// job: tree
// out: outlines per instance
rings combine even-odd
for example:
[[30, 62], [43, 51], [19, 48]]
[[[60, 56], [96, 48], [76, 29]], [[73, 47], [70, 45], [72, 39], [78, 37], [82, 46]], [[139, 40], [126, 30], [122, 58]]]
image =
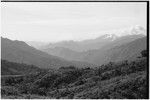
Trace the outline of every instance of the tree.
[[147, 57], [147, 50], [144, 50], [142, 51], [141, 52], [142, 57]]

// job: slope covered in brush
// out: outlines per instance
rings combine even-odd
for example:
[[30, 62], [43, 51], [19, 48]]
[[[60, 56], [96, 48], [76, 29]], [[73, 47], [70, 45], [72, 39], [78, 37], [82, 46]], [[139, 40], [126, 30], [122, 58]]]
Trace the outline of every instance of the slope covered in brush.
[[[147, 80], [147, 58], [144, 56], [134, 61], [121, 61], [116, 63], [112, 62], [108, 63], [109, 64], [102, 65], [96, 68], [77, 68], [73, 66], [67, 67], [61, 67], [60, 69], [56, 70], [52, 70], [46, 73], [33, 75], [27, 78], [22, 78], [24, 79], [20, 82], [18, 79], [18, 83], [13, 84], [12, 85], [13, 81], [10, 82], [9, 79], [4, 81], [2, 87], [2, 98], [34, 98], [47, 98], [52, 99], [56, 98], [67, 99], [67, 98], [72, 99], [122, 99], [144, 99], [148, 98], [147, 85], [148, 87]], [[7, 91], [11, 89], [13, 91]]]
[[29, 65], [25, 64], [21, 63], [23, 64], [20, 63], [10, 62], [6, 60], [1, 60], [1, 73], [2, 77], [4, 75], [22, 75], [34, 73], [39, 72], [43, 70], [44, 72], [44, 69], [39, 68], [33, 65]]

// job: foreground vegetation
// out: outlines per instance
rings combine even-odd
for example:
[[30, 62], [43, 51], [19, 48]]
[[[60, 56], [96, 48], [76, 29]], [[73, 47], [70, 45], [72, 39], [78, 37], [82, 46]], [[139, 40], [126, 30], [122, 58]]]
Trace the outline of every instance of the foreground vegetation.
[[[16, 76], [2, 77], [2, 86], [1, 90], [2, 98], [18, 98], [31, 99], [35, 98], [48, 99], [58, 98], [65, 99], [86, 99], [84, 98], [93, 99], [110, 99], [108, 98], [115, 99], [144, 99], [148, 98], [148, 94], [147, 92], [148, 88], [147, 79], [147, 60], [146, 56], [142, 56], [144, 57], [139, 58], [135, 61], [124, 61], [116, 63], [112, 62], [109, 63], [105, 65], [102, 65], [96, 68], [77, 68], [73, 66], [66, 67], [62, 67], [57, 70], [42, 71], [35, 74], [22, 75]], [[145, 51], [143, 54], [146, 55]]]

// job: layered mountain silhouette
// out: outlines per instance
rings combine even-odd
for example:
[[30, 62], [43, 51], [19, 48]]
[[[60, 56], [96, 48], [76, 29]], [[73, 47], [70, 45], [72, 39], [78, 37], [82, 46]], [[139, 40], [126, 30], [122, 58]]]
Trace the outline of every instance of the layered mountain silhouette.
[[146, 49], [146, 37], [143, 37], [143, 35], [134, 35], [130, 36], [126, 36], [119, 38], [116, 40], [110, 43], [104, 45], [103, 48], [91, 50], [84, 52], [80, 52], [74, 51], [70, 49], [62, 47], [58, 47], [45, 49], [42, 51], [44, 51], [50, 54], [61, 57], [68, 60], [83, 61], [90, 63], [97, 64], [97, 65], [106, 63], [112, 61], [130, 60], [137, 58], [137, 56], [141, 53], [139, 52], [145, 49]]
[[64, 41], [55, 43], [51, 43], [42, 47], [41, 50], [45, 50], [48, 51], [48, 49], [57, 47], [61, 47], [69, 49], [74, 51], [81, 52], [87, 51], [89, 50], [100, 49], [105, 47], [105, 48], [107, 47], [112, 48], [110, 47], [121, 45], [125, 43], [128, 43], [134, 40], [145, 36], [146, 32], [144, 28], [140, 26], [135, 26], [137, 27], [134, 27], [130, 29], [124, 30], [120, 32], [116, 33], [108, 34], [103, 35], [94, 39], [90, 39], [82, 41]]
[[7, 60], [13, 62], [29, 64], [32, 64], [42, 68], [58, 68], [64, 66], [69, 66], [73, 65], [79, 67], [92, 66], [90, 65], [94, 66], [93, 64], [89, 64], [84, 62], [71, 61], [67, 61], [61, 58], [54, 56], [50, 55], [46, 53], [36, 49], [28, 45], [24, 42], [15, 40], [15, 41], [10, 40], [6, 38], [1, 38], [1, 55], [2, 59]]
[[55, 56], [61, 57], [67, 60], [82, 61], [99, 65], [105, 63], [112, 61], [125, 60], [130, 60], [137, 57], [141, 50], [144, 50], [146, 47], [146, 38], [145, 36], [146, 32], [144, 28], [140, 26], [136, 26], [129, 29], [120, 31], [120, 33], [118, 33], [106, 34], [94, 39], [90, 39], [82, 41], [64, 41], [56, 43], [51, 43], [39, 49], [41, 50]]
[[[25, 42], [16, 40], [12, 40], [5, 38], [1, 38], [1, 82], [2, 86], [1, 91], [2, 98], [6, 99], [10, 98], [37, 99], [76, 99], [111, 99], [109, 98], [118, 99], [118, 98], [135, 99], [148, 98], [147, 91], [147, 59], [148, 55], [147, 46], [147, 37], [143, 33], [143, 28], [137, 27], [131, 30], [129, 35], [125, 35], [107, 34], [102, 36], [95, 39], [91, 39], [78, 42], [72, 41], [65, 41], [53, 44], [46, 45], [39, 42], [30, 43], [26, 44]], [[42, 46], [42, 48], [38, 48]]]
[[[65, 66], [69, 66], [86, 67], [93, 67], [96, 65], [94, 64], [99, 65], [113, 61], [129, 60], [136, 59], [142, 50], [146, 49], [146, 44], [145, 29], [141, 27], [138, 26], [133, 28], [129, 31], [123, 31], [121, 34], [123, 35], [110, 34], [106, 34], [95, 39], [91, 39], [82, 41], [65, 41], [56, 43], [52, 43], [42, 47], [40, 50], [36, 49], [38, 46], [42, 46], [42, 44], [36, 45], [38, 43], [32, 43], [29, 45], [22, 41], [16, 41], [18, 40], [13, 41], [6, 38], [1, 38], [1, 42], [2, 52], [1, 50], [2, 59], [7, 60], [13, 62], [29, 64], [32, 64], [42, 68], [57, 68]], [[124, 32], [129, 34], [123, 34]]]
[[139, 55], [140, 57], [140, 52], [143, 50], [147, 49], [146, 46], [147, 48], [146, 39], [147, 41], [146, 37], [142, 37], [144, 38], [137, 39], [129, 43], [121, 45], [122, 46], [117, 46], [110, 49], [102, 49], [86, 52], [86, 56], [85, 56], [81, 59], [84, 59], [86, 61], [97, 64], [102, 64], [107, 63], [111, 61], [111, 62], [115, 62], [125, 60], [135, 60]]

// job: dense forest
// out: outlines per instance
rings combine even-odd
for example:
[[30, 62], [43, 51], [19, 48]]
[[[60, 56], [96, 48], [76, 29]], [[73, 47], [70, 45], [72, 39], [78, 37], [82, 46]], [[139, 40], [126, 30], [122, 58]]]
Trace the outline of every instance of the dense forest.
[[[32, 99], [61, 99], [110, 99], [108, 98], [115, 99], [144, 99], [148, 98], [148, 94], [147, 89], [148, 91], [147, 69], [148, 65], [147, 64], [147, 57], [148, 55], [146, 50], [142, 50], [140, 58], [139, 56], [135, 61], [128, 61], [128, 60], [117, 62], [110, 62], [107, 64], [102, 65], [98, 67], [93, 68], [89, 67], [83, 68], [79, 68], [75, 66], [65, 66], [58, 69], [51, 69], [47, 70], [38, 68], [35, 67], [37, 66], [14, 63], [3, 60], [2, 61], [2, 72], [5, 72], [5, 70], [9, 70], [9, 73], [2, 74], [2, 81], [1, 94], [2, 98], [13, 99], [17, 98]], [[10, 68], [9, 66], [11, 66], [11, 70]], [[16, 71], [18, 72], [20, 73], [16, 73]]]

